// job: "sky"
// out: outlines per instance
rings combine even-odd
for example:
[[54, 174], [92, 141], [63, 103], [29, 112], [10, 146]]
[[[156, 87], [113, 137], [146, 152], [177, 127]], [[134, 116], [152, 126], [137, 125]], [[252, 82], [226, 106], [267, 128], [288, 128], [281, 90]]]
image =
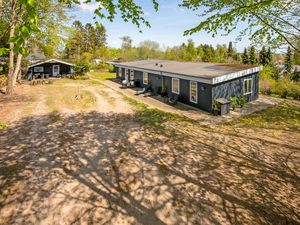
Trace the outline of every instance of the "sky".
[[[218, 44], [228, 44], [231, 40], [234, 46], [239, 52], [243, 51], [244, 47], [248, 47], [251, 43], [245, 36], [242, 41], [236, 42], [239, 31], [243, 29], [241, 24], [237, 29], [227, 36], [218, 35], [214, 38], [209, 34], [204, 31], [199, 32], [195, 34], [187, 36], [183, 35], [184, 31], [196, 26], [201, 20], [197, 13], [187, 9], [179, 7], [178, 4], [182, 2], [182, 0], [158, 0], [159, 4], [159, 9], [157, 13], [154, 9], [151, 0], [138, 0], [137, 3], [143, 8], [145, 15], [145, 19], [149, 21], [151, 25], [151, 29], [145, 26], [142, 27], [142, 34], [137, 27], [129, 22], [124, 22], [118, 15], [112, 23], [107, 20], [97, 20], [104, 25], [107, 31], [107, 42], [110, 47], [120, 47], [122, 42], [120, 37], [125, 36], [129, 36], [133, 39], [133, 43], [136, 47], [141, 41], [150, 40], [158, 42], [162, 48], [170, 47], [181, 44], [189, 39], [193, 39], [196, 45], [203, 44], [211, 44], [215, 46]], [[72, 12], [73, 20], [78, 19], [84, 24], [90, 22], [95, 23], [93, 11], [98, 7], [97, 3], [90, 3], [89, 5], [85, 4], [81, 4], [79, 8]]]

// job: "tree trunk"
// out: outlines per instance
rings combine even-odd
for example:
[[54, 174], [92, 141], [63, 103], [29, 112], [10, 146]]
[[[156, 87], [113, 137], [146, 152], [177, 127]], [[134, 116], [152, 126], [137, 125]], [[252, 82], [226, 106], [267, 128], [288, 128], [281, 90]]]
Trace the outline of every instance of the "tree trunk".
[[11, 95], [13, 93], [13, 89], [14, 81], [13, 83], [14, 67], [14, 40], [15, 30], [15, 26], [16, 25], [12, 24], [10, 26], [10, 34], [9, 51], [10, 51], [9, 56], [9, 66], [8, 77], [8, 81], [7, 85], [6, 92], [7, 95]]
[[19, 53], [17, 57], [16, 65], [15, 68], [12, 79], [13, 81], [13, 86], [17, 85], [16, 84], [17, 78], [21, 68], [22, 57], [23, 55]]

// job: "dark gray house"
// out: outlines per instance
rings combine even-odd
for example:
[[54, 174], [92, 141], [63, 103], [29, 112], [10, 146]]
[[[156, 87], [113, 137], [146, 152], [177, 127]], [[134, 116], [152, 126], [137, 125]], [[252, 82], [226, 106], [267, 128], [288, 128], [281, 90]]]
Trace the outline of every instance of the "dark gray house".
[[206, 111], [211, 112], [213, 105], [213, 101], [220, 98], [227, 98], [245, 96], [249, 102], [258, 99], [259, 72], [263, 67], [255, 67], [247, 65], [233, 64], [205, 63], [178, 62], [174, 61], [158, 60], [144, 60], [138, 61], [122, 63], [113, 63], [115, 67], [118, 80], [119, 79], [138, 82], [142, 86], [151, 86], [152, 90], [157, 93], [164, 89], [169, 96], [178, 95], [178, 101]]
[[61, 60], [55, 59], [47, 59], [49, 60], [44, 60], [30, 65], [28, 70], [28, 74], [32, 76], [37, 76], [42, 74], [51, 77], [60, 77], [61, 75], [72, 74], [74, 65], [71, 63], [66, 62]]

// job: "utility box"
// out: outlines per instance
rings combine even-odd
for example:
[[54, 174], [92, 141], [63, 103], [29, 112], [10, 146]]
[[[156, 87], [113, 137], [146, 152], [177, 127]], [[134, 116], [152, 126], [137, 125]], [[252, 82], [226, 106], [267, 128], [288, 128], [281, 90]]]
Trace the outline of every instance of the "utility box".
[[219, 113], [220, 115], [224, 115], [230, 112], [230, 101], [224, 98], [220, 98], [215, 100], [219, 105], [219, 109], [220, 109]]

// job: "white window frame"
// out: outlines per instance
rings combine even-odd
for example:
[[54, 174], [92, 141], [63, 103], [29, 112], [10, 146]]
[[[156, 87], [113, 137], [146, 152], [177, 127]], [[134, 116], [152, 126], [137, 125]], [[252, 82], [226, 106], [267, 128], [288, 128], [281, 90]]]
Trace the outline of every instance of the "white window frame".
[[[190, 102], [195, 103], [197, 104], [198, 102], [198, 82], [194, 81], [190, 81]], [[196, 91], [195, 100], [192, 99], [192, 83], [195, 83], [196, 85]]]
[[122, 77], [122, 68], [120, 66], [118, 69], [118, 76], [121, 77]]
[[125, 69], [125, 80], [128, 81], [129, 79], [129, 69]]
[[37, 66], [39, 67], [34, 67], [34, 72], [39, 73], [43, 73], [44, 71], [44, 66]]
[[[176, 94], [180, 94], [180, 79], [176, 78], [172, 78], [172, 93]], [[177, 80], [178, 82], [178, 92], [174, 90], [173, 81], [174, 81]]]
[[135, 79], [134, 74], [134, 70], [130, 70], [130, 81], [133, 81]]
[[[149, 85], [148, 84], [149, 76], [147, 72], [143, 72], [143, 84]], [[144, 78], [147, 77], [146, 79]]]
[[[243, 85], [244, 95], [252, 94], [253, 84], [253, 78], [246, 78], [248, 79], [244, 79]], [[249, 91], [249, 82], [251, 82], [251, 88]], [[246, 90], [245, 87], [245, 85], [246, 86]], [[246, 85], [245, 84], [246, 82]]]

